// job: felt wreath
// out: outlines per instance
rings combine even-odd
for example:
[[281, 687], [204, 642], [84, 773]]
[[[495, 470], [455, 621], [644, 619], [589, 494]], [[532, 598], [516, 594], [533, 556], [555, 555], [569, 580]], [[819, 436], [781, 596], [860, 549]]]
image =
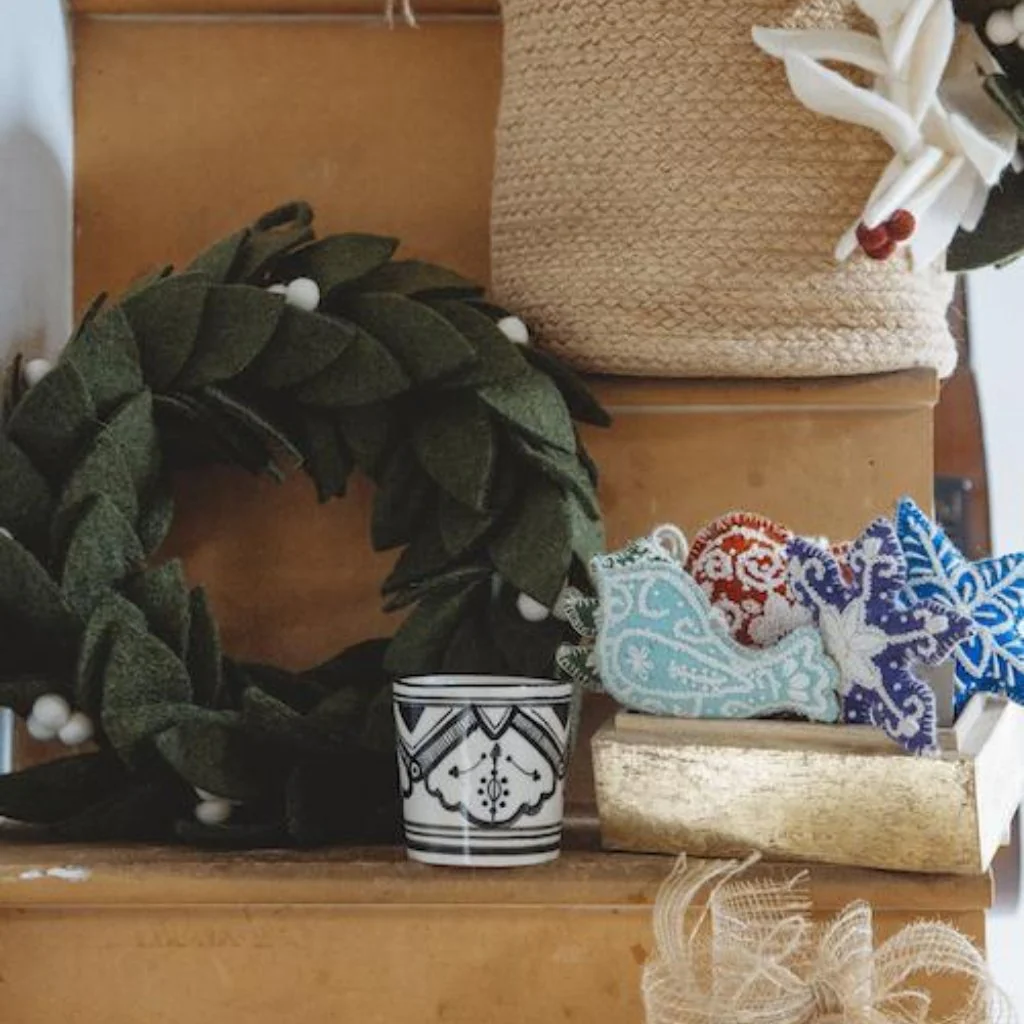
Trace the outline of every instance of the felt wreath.
[[[396, 240], [356, 233], [313, 239], [311, 208], [294, 202], [211, 247], [180, 273], [169, 267], [135, 285], [115, 305], [97, 300], [50, 371], [30, 387], [18, 359], [7, 372], [0, 437], [0, 561], [0, 702], [29, 718], [70, 708], [95, 731], [95, 748], [0, 778], [0, 813], [62, 839], [182, 839], [244, 844], [390, 839], [397, 819], [389, 677], [445, 670], [533, 675], [549, 671], [564, 628], [556, 618], [521, 611], [552, 607], [567, 581], [585, 582], [585, 565], [603, 544], [595, 474], [572, 420], [603, 424], [608, 418], [578, 379], [546, 353], [510, 340], [508, 313], [484, 301], [481, 290], [448, 270], [421, 262], [393, 260]], [[343, 495], [350, 472], [359, 468], [377, 484], [371, 538], [376, 549], [404, 548], [382, 589], [388, 609], [414, 608], [392, 640], [370, 640], [303, 674], [238, 662], [222, 653], [216, 625], [202, 588], [189, 589], [181, 564], [158, 557], [173, 518], [169, 470], [213, 459], [280, 476], [288, 462], [305, 467], [322, 501]], [[197, 799], [213, 805], [237, 804], [229, 822], [196, 813]]]

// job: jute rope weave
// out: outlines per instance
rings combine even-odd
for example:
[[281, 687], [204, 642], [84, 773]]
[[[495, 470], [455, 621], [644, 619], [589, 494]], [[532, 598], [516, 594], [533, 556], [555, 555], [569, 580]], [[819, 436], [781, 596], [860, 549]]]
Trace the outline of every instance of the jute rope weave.
[[828, 376], [930, 366], [947, 375], [955, 364], [955, 349], [945, 322], [952, 280], [941, 273], [912, 274], [901, 256], [879, 265], [861, 256], [837, 266], [832, 254], [835, 242], [857, 216], [892, 153], [869, 131], [812, 115], [792, 97], [780, 64], [760, 53], [750, 40], [751, 26], [808, 27], [848, 23], [851, 4], [835, 0], [745, 0], [504, 0], [505, 80], [499, 125], [492, 223], [493, 284], [499, 300], [529, 316], [553, 350], [586, 371], [662, 376]]

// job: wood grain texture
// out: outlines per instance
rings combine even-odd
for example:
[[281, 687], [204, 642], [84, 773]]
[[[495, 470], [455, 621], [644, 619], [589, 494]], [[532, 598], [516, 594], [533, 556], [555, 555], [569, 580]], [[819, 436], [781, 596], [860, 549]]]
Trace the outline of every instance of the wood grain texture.
[[[70, 0], [69, 7], [74, 14], [108, 14], [133, 16], [146, 15], [199, 15], [242, 16], [251, 14], [296, 16], [307, 15], [354, 14], [382, 17], [386, 9], [386, 0]], [[499, 10], [498, 0], [413, 0], [413, 9], [417, 16], [427, 16], [438, 13], [447, 14], [497, 15]]]
[[207, 244], [283, 201], [301, 196], [315, 205], [320, 231], [356, 230], [400, 236], [408, 254], [445, 263], [472, 277], [486, 280], [488, 269], [487, 229], [494, 123], [500, 78], [500, 30], [491, 24], [430, 24], [417, 31], [390, 31], [382, 24], [341, 21], [143, 22], [81, 18], [75, 22], [76, 80], [76, 297], [79, 308], [100, 290], [115, 293], [150, 267], [188, 259]]
[[817, 726], [793, 728], [786, 723], [759, 723], [734, 726], [732, 735], [724, 736], [720, 724], [683, 720], [655, 722], [643, 716], [621, 716], [597, 733], [592, 742], [602, 840], [611, 849], [656, 852], [684, 850], [698, 856], [739, 856], [753, 847], [769, 857], [910, 871], [976, 874], [986, 871], [1019, 802], [1024, 776], [1024, 710], [1015, 704], [982, 695], [983, 712], [972, 716], [957, 749], [945, 750], [937, 757], [915, 757], [879, 746], [856, 727]]
[[[574, 854], [546, 867], [513, 871], [438, 870], [406, 863], [397, 851], [331, 851], [313, 854], [203, 854], [146, 848], [18, 847], [0, 847], [0, 961], [3, 965], [5, 1015], [21, 1024], [170, 1024], [199, 1017], [223, 1024], [274, 1024], [293, 1019], [309, 1024], [421, 1024], [425, 1021], [500, 1024], [558, 1020], [640, 1024], [640, 968], [652, 948], [651, 906], [672, 858]], [[879, 941], [921, 915], [943, 918], [981, 942], [990, 891], [987, 879], [965, 880], [813, 868], [808, 880], [817, 918], [823, 920], [854, 898], [873, 902]], [[956, 980], [929, 979], [939, 1012], [946, 1013], [963, 997]], [[796, 867], [761, 868], [791, 877]], [[53, 985], [54, 964], [60, 965], [60, 985]]]

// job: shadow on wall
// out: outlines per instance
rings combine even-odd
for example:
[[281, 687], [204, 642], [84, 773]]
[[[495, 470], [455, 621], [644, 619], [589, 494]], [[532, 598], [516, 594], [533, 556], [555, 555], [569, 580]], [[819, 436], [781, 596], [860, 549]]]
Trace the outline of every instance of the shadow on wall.
[[13, 352], [20, 350], [31, 356], [43, 355], [56, 356], [66, 329], [68, 298], [68, 223], [71, 184], [57, 155], [43, 138], [24, 125], [15, 125], [0, 133], [0, 365], [5, 365]]

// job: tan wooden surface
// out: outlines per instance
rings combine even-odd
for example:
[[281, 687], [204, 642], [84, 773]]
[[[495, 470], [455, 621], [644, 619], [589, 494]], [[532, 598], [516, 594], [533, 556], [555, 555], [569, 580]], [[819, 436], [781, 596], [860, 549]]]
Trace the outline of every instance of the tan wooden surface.
[[[0, 942], [5, 1018], [23, 1024], [170, 1024], [199, 1017], [220, 1024], [267, 1024], [298, 1020], [306, 1024], [423, 1024], [434, 1021], [517, 1024], [524, 1021], [641, 1022], [640, 968], [651, 949], [650, 907], [672, 858], [569, 854], [551, 866], [511, 872], [431, 869], [406, 863], [398, 851], [332, 851], [310, 854], [200, 854], [180, 850], [0, 847]], [[817, 916], [827, 916], [857, 897], [873, 902], [879, 939], [922, 915], [943, 918], [982, 942], [990, 889], [987, 879], [956, 880], [815, 868], [809, 884]], [[957, 984], [935, 980], [937, 1007], [945, 1013], [957, 1003]], [[770, 868], [791, 875], [796, 868]]]
[[[386, 11], [386, 0], [70, 0], [69, 7], [73, 13], [135, 16], [218, 15], [232, 15], [269, 14], [293, 16], [314, 15], [358, 14], [379, 17]], [[480, 15], [497, 17], [499, 6], [497, 0], [412, 0], [414, 13], [418, 16], [428, 16], [439, 13]]]

